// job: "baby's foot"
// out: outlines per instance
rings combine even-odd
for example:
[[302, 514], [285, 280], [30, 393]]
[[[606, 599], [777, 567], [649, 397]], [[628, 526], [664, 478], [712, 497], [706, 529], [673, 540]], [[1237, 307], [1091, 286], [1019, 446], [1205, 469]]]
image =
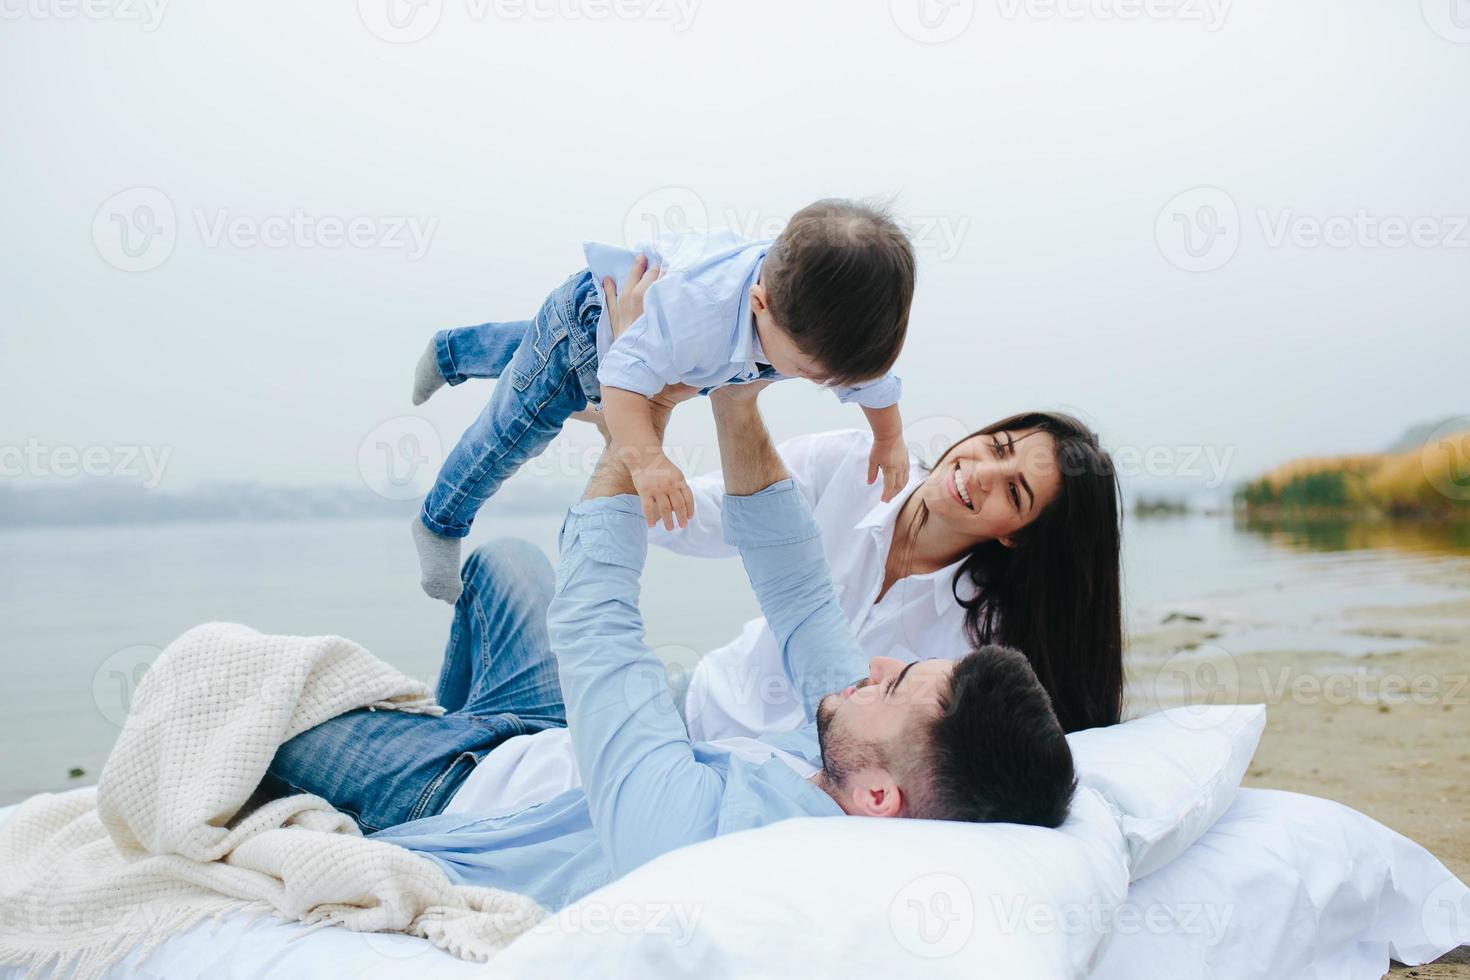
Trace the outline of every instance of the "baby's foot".
[[452, 605], [458, 600], [462, 591], [460, 572], [460, 539], [438, 535], [425, 527], [417, 514], [412, 521], [412, 532], [421, 567], [421, 585], [426, 594], [433, 598], [440, 599]]
[[412, 404], [416, 406], [422, 404], [435, 392], [446, 383], [439, 369], [435, 344], [432, 339], [415, 367]]

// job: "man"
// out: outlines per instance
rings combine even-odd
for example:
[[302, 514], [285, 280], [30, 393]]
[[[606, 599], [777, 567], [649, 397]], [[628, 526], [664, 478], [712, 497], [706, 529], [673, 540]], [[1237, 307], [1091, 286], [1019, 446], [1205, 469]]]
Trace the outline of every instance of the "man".
[[[283, 745], [270, 774], [287, 789], [314, 791], [353, 814], [382, 812], [376, 796], [397, 796], [409, 815], [440, 813], [463, 773], [442, 760], [482, 767], [513, 760], [502, 775], [504, 807], [492, 814], [441, 814], [390, 827], [376, 835], [432, 856], [458, 881], [518, 891], [554, 910], [660, 854], [716, 835], [798, 816], [850, 815], [1060, 824], [1075, 786], [1071, 756], [1046, 694], [1019, 652], [991, 646], [960, 660], [899, 661], [877, 656], [864, 666], [834, 593], [810, 507], [788, 476], [759, 416], [753, 387], [722, 389], [712, 395], [725, 479], [724, 524], [783, 652], [785, 668], [806, 712], [803, 728], [761, 738], [692, 743], [666, 689], [650, 693], [643, 679], [660, 666], [644, 642], [636, 595], [648, 545], [646, 526], [630, 476], [607, 452], [563, 527], [556, 590], [546, 611], [548, 647], [557, 661], [574, 764], [562, 762], [565, 791], [526, 794], [515, 786], [519, 769], [546, 770], [533, 745], [555, 731], [507, 741], [497, 723], [520, 707], [495, 698], [495, 692], [546, 669], [548, 656], [526, 657], [517, 646], [510, 678], [496, 678], [498, 647], [511, 633], [484, 634], [473, 668], [489, 675], [457, 680], [447, 661], [440, 692], [486, 689], [479, 713], [467, 721], [391, 716], [395, 713], [350, 712]], [[414, 772], [404, 747], [409, 736], [432, 743], [440, 774], [399, 787], [400, 772], [383, 766], [385, 740]], [[478, 609], [523, 631], [533, 630], [542, 598], [521, 587]], [[465, 603], [490, 586], [473, 584], [467, 563]]]

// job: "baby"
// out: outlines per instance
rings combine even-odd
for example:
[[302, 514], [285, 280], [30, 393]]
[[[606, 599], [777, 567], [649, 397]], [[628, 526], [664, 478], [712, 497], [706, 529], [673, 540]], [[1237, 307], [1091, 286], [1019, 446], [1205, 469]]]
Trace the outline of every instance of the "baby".
[[[681, 383], [706, 391], [725, 385], [798, 376], [833, 388], [840, 400], [861, 405], [874, 435], [868, 482], [883, 474], [885, 502], [908, 481], [908, 453], [901, 437], [898, 378], [889, 373], [904, 343], [916, 275], [914, 254], [905, 235], [886, 212], [851, 201], [823, 200], [796, 213], [775, 241], [745, 241], [726, 231], [689, 231], [665, 236], [634, 251], [592, 242], [583, 245], [589, 268], [571, 277], [547, 298], [535, 320], [468, 327], [437, 333], [415, 372], [414, 404], [420, 404], [442, 385], [477, 377], [501, 378], [486, 407], [448, 456], [413, 526], [425, 593], [453, 604], [461, 593], [459, 546], [480, 506], [519, 467], [542, 452], [572, 414], [591, 404], [600, 405], [613, 448], [627, 462], [649, 524], [687, 525], [694, 502], [683, 475], [664, 454], [649, 399], [670, 384]], [[645, 294], [643, 314], [614, 340], [600, 284], [623, 281], [640, 253], [664, 272]]]

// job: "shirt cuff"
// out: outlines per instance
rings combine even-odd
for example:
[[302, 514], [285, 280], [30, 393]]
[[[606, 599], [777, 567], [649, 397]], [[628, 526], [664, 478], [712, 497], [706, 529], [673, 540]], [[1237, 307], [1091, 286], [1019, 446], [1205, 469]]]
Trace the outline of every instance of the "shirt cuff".
[[889, 375], [876, 381], [859, 386], [838, 387], [834, 389], [840, 402], [847, 404], [855, 403], [863, 407], [873, 409], [885, 408], [900, 402], [902, 388], [901, 379], [894, 375]]
[[573, 549], [579, 550], [595, 561], [617, 565], [641, 571], [646, 560], [648, 531], [639, 499], [636, 495], [620, 495], [581, 501], [569, 510], [561, 532], [561, 550], [564, 561]]
[[653, 369], [625, 352], [612, 347], [600, 359], [597, 373], [599, 384], [605, 387], [612, 387], [634, 392], [650, 398], [659, 393], [667, 383]]
[[809, 504], [793, 479], [785, 479], [751, 496], [725, 495], [722, 503], [723, 531], [725, 542], [738, 548], [760, 548], [795, 543], [818, 537], [820, 533]]

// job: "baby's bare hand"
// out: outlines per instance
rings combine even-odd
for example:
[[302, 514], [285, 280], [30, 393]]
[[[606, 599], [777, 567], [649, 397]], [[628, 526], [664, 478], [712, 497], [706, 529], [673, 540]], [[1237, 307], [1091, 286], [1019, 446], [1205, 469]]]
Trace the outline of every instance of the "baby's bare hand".
[[900, 437], [889, 440], [875, 440], [870, 453], [867, 484], [874, 484], [881, 470], [883, 478], [883, 490], [881, 498], [884, 503], [892, 500], [908, 481], [910, 462], [906, 445]]
[[638, 492], [645, 519], [650, 528], [662, 520], [667, 530], [672, 530], [676, 518], [681, 528], [687, 527], [694, 508], [692, 493], [682, 473], [663, 453], [659, 453], [652, 461], [632, 473], [633, 482]]

